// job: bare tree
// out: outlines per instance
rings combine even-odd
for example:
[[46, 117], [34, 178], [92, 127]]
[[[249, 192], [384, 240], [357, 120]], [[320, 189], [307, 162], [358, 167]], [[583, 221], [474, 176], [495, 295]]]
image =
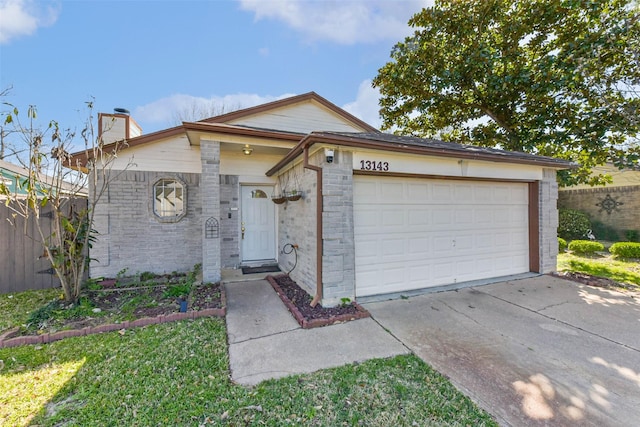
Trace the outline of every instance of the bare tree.
[[[35, 106], [29, 106], [26, 116], [27, 124], [22, 123], [18, 109], [12, 106], [11, 110], [5, 113], [4, 125], [20, 136], [23, 144], [29, 155], [25, 162], [26, 177], [18, 177], [16, 188], [12, 191], [0, 181], [0, 194], [6, 198], [6, 203], [12, 211], [11, 221], [19, 217], [24, 218], [24, 225], [31, 218], [36, 223], [37, 235], [32, 237], [42, 244], [45, 256], [50, 262], [61, 284], [66, 302], [78, 302], [89, 262], [89, 250], [96, 235], [92, 227], [94, 223], [95, 206], [99, 203], [110, 182], [118, 176], [112, 175], [111, 166], [118, 152], [126, 143], [122, 141], [106, 145], [94, 132], [93, 102], [87, 102], [88, 118], [79, 134], [71, 130], [62, 130], [56, 121], [51, 121], [43, 131], [36, 126], [37, 115]], [[52, 233], [47, 233], [38, 221], [46, 207], [52, 211]], [[75, 198], [88, 196], [87, 208], [79, 208], [71, 202]], [[82, 150], [82, 156], [72, 157], [69, 153], [71, 149]], [[113, 171], [117, 175], [123, 171]]]
[[242, 107], [239, 105], [228, 106], [224, 104], [219, 104], [212, 100], [209, 100], [205, 102], [198, 102], [195, 98], [191, 103], [185, 106], [173, 114], [172, 121], [175, 126], [179, 125], [183, 122], [194, 122], [235, 111]]

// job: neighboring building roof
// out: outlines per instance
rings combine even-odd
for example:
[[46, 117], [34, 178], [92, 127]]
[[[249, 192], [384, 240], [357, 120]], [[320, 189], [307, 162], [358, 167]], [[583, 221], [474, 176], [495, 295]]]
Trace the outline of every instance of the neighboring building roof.
[[492, 148], [481, 147], [410, 136], [402, 136], [378, 132], [374, 133], [313, 132], [307, 136], [284, 158], [276, 165], [268, 171], [266, 175], [272, 175], [302, 153], [304, 147], [317, 143], [335, 144], [345, 146], [391, 151], [410, 154], [417, 154], [466, 159], [537, 165], [559, 169], [567, 169], [577, 167], [574, 163], [564, 160], [525, 153], [508, 151]]
[[[0, 171], [2, 176], [12, 179], [15, 179], [16, 176], [25, 178], [29, 176], [29, 170], [26, 168], [0, 159]], [[70, 183], [63, 181], [61, 184], [61, 191], [68, 193], [73, 193], [82, 196], [86, 196], [88, 191], [84, 188], [79, 192], [77, 187]], [[49, 185], [55, 182], [53, 177], [42, 174], [39, 179]], [[17, 184], [13, 182], [8, 186], [12, 187]], [[21, 191], [20, 194], [27, 194]], [[12, 191], [16, 191], [14, 187]]]

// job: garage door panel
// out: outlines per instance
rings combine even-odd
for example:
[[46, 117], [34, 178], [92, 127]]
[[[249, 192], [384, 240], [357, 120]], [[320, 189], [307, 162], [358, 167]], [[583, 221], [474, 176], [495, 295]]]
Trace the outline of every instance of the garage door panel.
[[398, 202], [402, 203], [406, 199], [405, 190], [403, 184], [399, 182], [395, 183], [390, 182], [380, 183], [378, 190], [378, 200], [383, 200], [387, 203], [391, 203]]
[[431, 202], [443, 202], [447, 203], [452, 201], [453, 184], [444, 182], [433, 182], [432, 185], [432, 197]]
[[493, 202], [493, 190], [490, 186], [484, 185], [478, 185], [475, 189], [473, 196], [470, 200], [475, 204], [485, 204]]
[[460, 233], [456, 233], [454, 237], [454, 245], [456, 253], [462, 255], [466, 252], [473, 252], [473, 253], [477, 252], [475, 245], [475, 235], [472, 233], [464, 234]]
[[381, 221], [380, 226], [385, 227], [401, 226], [406, 227], [405, 215], [405, 211], [385, 210], [381, 212]]
[[413, 227], [418, 226], [428, 226], [432, 222], [430, 213], [427, 208], [422, 208], [420, 209], [413, 207], [407, 209], [407, 217], [408, 225]]
[[409, 200], [420, 201], [425, 201], [431, 199], [430, 185], [423, 183], [407, 183], [406, 187]]
[[409, 237], [409, 247], [408, 251], [410, 255], [419, 259], [425, 259], [432, 251], [431, 239], [428, 237]]
[[473, 200], [474, 196], [474, 189], [472, 185], [464, 184], [455, 185], [453, 190], [454, 200]]
[[453, 223], [453, 215], [454, 213], [452, 209], [447, 207], [434, 206], [432, 212], [433, 224], [437, 226], [450, 225]]
[[454, 212], [455, 224], [459, 226], [465, 226], [474, 225], [473, 214], [473, 209], [466, 209], [464, 210], [455, 210]]
[[366, 176], [355, 176], [354, 181], [354, 215], [356, 258], [356, 295], [361, 296], [402, 291], [520, 273], [528, 271], [528, 184], [396, 178]]

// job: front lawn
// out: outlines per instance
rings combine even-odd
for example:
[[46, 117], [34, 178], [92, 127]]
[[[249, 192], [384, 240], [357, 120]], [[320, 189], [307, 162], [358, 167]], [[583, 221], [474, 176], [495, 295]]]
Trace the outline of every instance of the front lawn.
[[319, 425], [411, 426], [416, 425], [497, 425], [488, 414], [480, 410], [445, 379], [413, 355], [370, 361], [309, 374], [268, 381], [250, 389], [236, 385], [229, 380], [228, 358], [224, 320], [215, 317], [157, 325], [123, 331], [66, 339], [42, 346], [25, 346], [0, 350], [0, 425], [84, 426], [231, 425]]
[[622, 260], [614, 258], [612, 255], [580, 256], [570, 253], [562, 253], [558, 255], [558, 262], [557, 267], [559, 272], [565, 271], [583, 273], [595, 276], [608, 278], [620, 283], [632, 285], [640, 285], [640, 263], [633, 260]]
[[62, 295], [62, 291], [59, 287], [54, 289], [36, 290], [7, 294], [0, 294], [0, 333], [4, 330], [16, 326], [26, 324], [29, 317], [32, 312], [54, 299], [58, 298]]

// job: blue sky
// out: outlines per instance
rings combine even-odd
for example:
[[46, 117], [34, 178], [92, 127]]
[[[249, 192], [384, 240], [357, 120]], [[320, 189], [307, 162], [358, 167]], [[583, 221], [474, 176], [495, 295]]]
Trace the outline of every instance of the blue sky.
[[432, 2], [421, 0], [350, 0], [344, 1], [292, 0], [144, 1], [56, 1], [0, 0], [0, 90], [12, 87], [6, 101], [24, 110], [31, 104], [36, 104], [41, 122], [56, 119], [63, 127], [79, 127], [86, 117], [84, 102], [94, 97], [97, 112], [112, 112], [114, 107], [127, 108], [146, 133], [173, 126], [180, 111], [202, 104], [233, 109], [250, 106], [291, 95], [314, 91], [374, 126], [379, 126], [377, 91], [371, 88], [370, 81], [387, 61], [393, 45], [412, 32], [407, 25], [408, 18]]

